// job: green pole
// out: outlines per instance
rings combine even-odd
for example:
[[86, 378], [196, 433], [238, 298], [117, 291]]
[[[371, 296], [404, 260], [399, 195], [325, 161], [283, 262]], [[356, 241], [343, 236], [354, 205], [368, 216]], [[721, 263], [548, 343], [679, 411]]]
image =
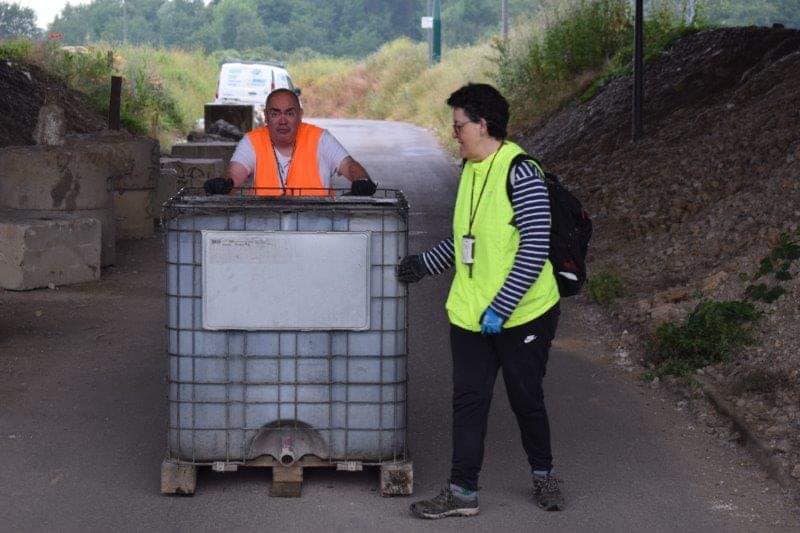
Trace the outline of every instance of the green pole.
[[441, 9], [440, 0], [434, 0], [433, 12], [433, 24], [432, 47], [432, 55], [431, 59], [434, 64], [438, 63], [441, 58]]

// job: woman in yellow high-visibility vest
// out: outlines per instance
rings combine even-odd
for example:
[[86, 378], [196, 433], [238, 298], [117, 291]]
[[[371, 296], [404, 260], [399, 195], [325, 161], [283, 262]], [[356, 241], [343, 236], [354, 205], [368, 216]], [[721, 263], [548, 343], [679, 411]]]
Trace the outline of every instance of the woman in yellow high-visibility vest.
[[446, 102], [453, 109], [453, 136], [458, 142], [464, 163], [455, 205], [452, 236], [424, 253], [405, 257], [398, 268], [398, 280], [410, 283], [455, 266], [455, 275], [445, 307], [451, 324], [451, 346], [453, 361], [453, 458], [450, 480], [438, 496], [411, 504], [413, 514], [426, 519], [479, 514], [477, 494], [490, 401], [497, 372], [502, 368], [510, 403], [518, 421], [531, 470], [535, 503], [546, 510], [560, 510], [564, 505], [558, 482], [553, 473], [549, 425], [542, 388], [551, 342], [555, 334], [559, 313], [559, 292], [549, 259], [550, 209], [543, 171], [533, 159], [517, 158], [524, 150], [506, 139], [509, 114], [507, 101], [494, 87], [484, 84], [469, 84], [455, 91]]

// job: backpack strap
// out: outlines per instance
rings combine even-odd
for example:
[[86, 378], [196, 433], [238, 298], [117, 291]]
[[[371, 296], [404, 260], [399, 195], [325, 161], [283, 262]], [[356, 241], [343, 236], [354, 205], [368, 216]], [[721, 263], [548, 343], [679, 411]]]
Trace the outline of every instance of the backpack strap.
[[[514, 157], [509, 167], [506, 183], [506, 190], [509, 202], [512, 202], [513, 185], [512, 184], [512, 175], [517, 165], [524, 161], [532, 161], [541, 169], [541, 165], [537, 159], [525, 153], [521, 153]], [[542, 176], [543, 180], [546, 176]]]

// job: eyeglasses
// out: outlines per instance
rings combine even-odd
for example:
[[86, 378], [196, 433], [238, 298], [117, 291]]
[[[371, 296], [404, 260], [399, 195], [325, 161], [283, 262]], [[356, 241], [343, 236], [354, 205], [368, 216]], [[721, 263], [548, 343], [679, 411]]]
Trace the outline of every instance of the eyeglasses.
[[453, 131], [456, 136], [460, 136], [463, 128], [465, 126], [468, 124], [472, 123], [472, 121], [466, 121], [462, 123], [459, 123], [454, 121], [452, 125]]

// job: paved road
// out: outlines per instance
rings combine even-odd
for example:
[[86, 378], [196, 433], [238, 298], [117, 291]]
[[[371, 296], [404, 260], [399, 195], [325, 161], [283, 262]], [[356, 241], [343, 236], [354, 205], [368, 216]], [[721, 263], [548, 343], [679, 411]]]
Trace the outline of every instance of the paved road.
[[[411, 499], [382, 499], [376, 494], [377, 472], [347, 473], [319, 470], [307, 471], [303, 497], [298, 500], [268, 499], [268, 475], [256, 470], [225, 474], [201, 471], [195, 497], [163, 497], [158, 493], [159, 464], [165, 448], [165, 422], [163, 270], [161, 243], [159, 238], [120, 244], [120, 265], [105, 273], [102, 282], [27, 293], [0, 292], [0, 501], [0, 530], [192, 530], [239, 529], [407, 531], [413, 529], [553, 530], [748, 531], [800, 526], [789, 500], [751, 464], [745, 453], [709, 437], [663, 393], [642, 387], [605, 366], [590, 333], [576, 322], [574, 304], [567, 305], [546, 381], [558, 472], [563, 479], [569, 508], [563, 513], [543, 513], [530, 504], [528, 474], [516, 427], [500, 378], [491, 414], [479, 518], [432, 522], [415, 521], [406, 511]], [[419, 251], [446, 234], [456, 183], [456, 165], [439, 150], [428, 132], [408, 125], [365, 121], [319, 121], [331, 128], [382, 185], [405, 189], [411, 201], [411, 248]], [[444, 301], [449, 281], [446, 276], [422, 282], [411, 289], [410, 438], [418, 495], [430, 495], [442, 484], [448, 475], [450, 367]]]

